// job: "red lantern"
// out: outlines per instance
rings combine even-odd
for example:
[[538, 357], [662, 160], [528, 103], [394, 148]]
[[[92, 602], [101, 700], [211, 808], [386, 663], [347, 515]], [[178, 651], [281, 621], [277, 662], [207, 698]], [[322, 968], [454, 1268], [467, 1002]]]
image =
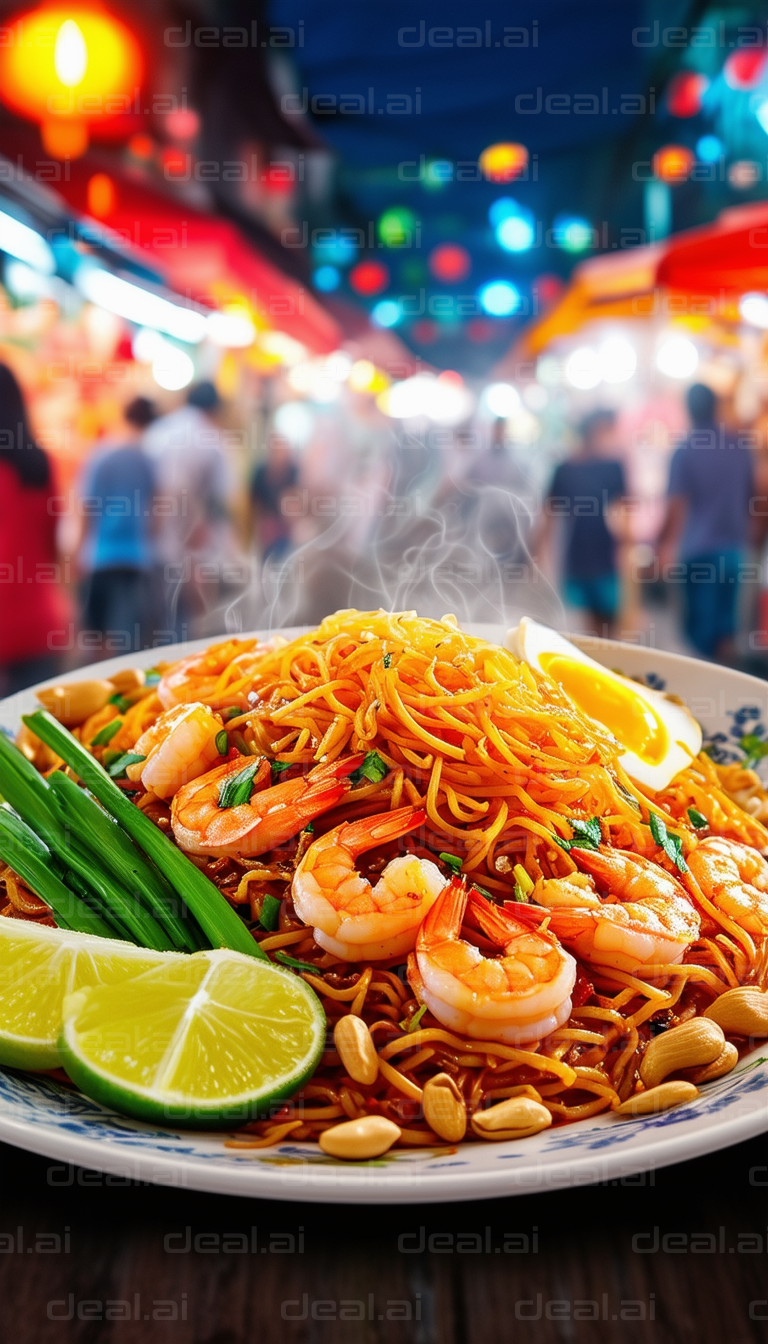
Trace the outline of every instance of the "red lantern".
[[653, 167], [656, 177], [661, 180], [672, 184], [687, 180], [695, 162], [695, 156], [687, 147], [678, 145], [669, 145], [658, 150], [653, 159]]
[[744, 90], [756, 87], [760, 82], [764, 74], [768, 55], [764, 50], [751, 48], [738, 50], [731, 53], [726, 60], [724, 66], [724, 75], [726, 83], [733, 89]]
[[683, 71], [673, 77], [668, 87], [666, 97], [667, 105], [672, 115], [681, 118], [688, 118], [696, 115], [701, 109], [702, 99], [709, 82], [704, 75], [689, 71]]
[[371, 296], [382, 292], [389, 283], [389, 270], [383, 263], [376, 261], [362, 261], [353, 268], [349, 275], [349, 282], [352, 288], [360, 295]]
[[468, 275], [471, 267], [471, 259], [466, 249], [460, 245], [447, 243], [434, 248], [429, 257], [428, 262], [431, 272], [438, 280], [448, 283], [462, 280]]
[[127, 25], [96, 5], [63, 4], [60, 0], [21, 15], [5, 30], [6, 40], [0, 49], [0, 95], [4, 103], [17, 113], [40, 123], [44, 147], [55, 157], [78, 156], [87, 148], [90, 129], [98, 128], [103, 135], [128, 124], [137, 117], [136, 100], [143, 71], [143, 60], [140, 46]]

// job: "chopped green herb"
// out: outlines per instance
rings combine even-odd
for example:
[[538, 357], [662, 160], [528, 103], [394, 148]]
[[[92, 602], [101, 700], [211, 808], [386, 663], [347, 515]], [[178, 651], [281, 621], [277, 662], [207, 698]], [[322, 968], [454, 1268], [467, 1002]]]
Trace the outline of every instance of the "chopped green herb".
[[520, 884], [516, 882], [513, 888], [513, 900], [518, 903], [522, 903], [526, 904], [529, 903], [529, 896], [523, 889]]
[[389, 669], [391, 665], [392, 654], [388, 652], [384, 654], [383, 659], [384, 668]]
[[234, 745], [241, 754], [245, 756], [251, 755], [251, 752], [242, 734], [238, 729], [231, 733], [230, 745]]
[[310, 835], [314, 834], [314, 823], [310, 820], [303, 829], [305, 833]]
[[248, 765], [238, 772], [226, 778], [220, 786], [218, 796], [218, 807], [227, 808], [248, 804], [254, 787], [254, 777], [260, 766], [262, 758], [258, 757], [251, 760]]
[[158, 684], [161, 678], [161, 674], [158, 668], [150, 668], [145, 671], [145, 686], [154, 686]]
[[223, 729], [215, 736], [215, 745], [217, 750], [220, 755], [227, 755], [229, 748], [229, 740], [227, 732]]
[[281, 903], [280, 899], [270, 894], [266, 894], [263, 899], [259, 921], [263, 928], [268, 931], [272, 931], [276, 929], [278, 925]]
[[364, 778], [374, 783], [380, 783], [388, 773], [389, 768], [379, 754], [375, 751], [370, 751], [366, 755], [362, 765], [348, 777], [353, 785], [357, 784]]
[[103, 746], [108, 744], [121, 728], [123, 722], [121, 718], [115, 718], [105, 725], [91, 740], [90, 746]]
[[147, 758], [143, 755], [131, 752], [120, 753], [107, 767], [108, 773], [112, 778], [121, 778], [125, 776], [127, 768], [130, 765], [144, 761]]
[[233, 719], [242, 715], [244, 711], [239, 706], [230, 706], [223, 711], [226, 716], [227, 720]]
[[676, 866], [681, 873], [687, 872], [688, 868], [682, 852], [682, 842], [680, 836], [668, 832], [665, 822], [656, 814], [651, 813], [649, 819], [650, 829], [655, 842]]
[[746, 756], [744, 763], [744, 768], [751, 769], [755, 767], [764, 756], [768, 755], [768, 741], [753, 733], [743, 736], [740, 740], [740, 745]]
[[316, 975], [318, 974], [318, 967], [314, 965], [293, 958], [283, 951], [277, 951], [274, 959], [291, 968]]
[[593, 817], [588, 819], [574, 818], [568, 818], [572, 831], [572, 839], [567, 840], [555, 834], [553, 838], [558, 845], [567, 852], [573, 847], [586, 850], [597, 850], [602, 840], [601, 826], [599, 818]]
[[569, 818], [574, 837], [573, 846], [585, 849], [597, 849], [602, 841], [602, 835], [600, 821], [596, 816], [588, 819]]
[[709, 825], [708, 819], [699, 811], [694, 807], [689, 807], [687, 811], [688, 817], [692, 825], [697, 829], [701, 829]]
[[427, 1009], [427, 1005], [423, 1004], [413, 1015], [410, 1019], [406, 1018], [401, 1019], [398, 1024], [402, 1030], [408, 1033], [412, 1033], [419, 1029], [420, 1023]]
[[446, 852], [439, 852], [439, 859], [449, 867], [454, 875], [458, 875], [462, 870], [463, 860], [457, 856]]
[[122, 714], [124, 714], [130, 706], [130, 701], [119, 692], [112, 695], [107, 702], [117, 707], [118, 711]]
[[273, 780], [278, 777], [283, 773], [291, 769], [295, 763], [276, 760], [270, 762]]

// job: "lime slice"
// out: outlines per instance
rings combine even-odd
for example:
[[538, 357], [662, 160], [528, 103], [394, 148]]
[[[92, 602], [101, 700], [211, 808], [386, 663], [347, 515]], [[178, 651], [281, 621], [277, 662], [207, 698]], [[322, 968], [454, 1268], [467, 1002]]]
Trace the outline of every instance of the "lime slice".
[[60, 1048], [68, 1075], [85, 1094], [128, 1114], [150, 1121], [228, 1126], [267, 1110], [272, 1103], [296, 1091], [317, 1066], [325, 1041], [326, 1021], [319, 999], [303, 980], [286, 970], [224, 948], [168, 960], [131, 981], [130, 986], [104, 985], [74, 993], [65, 1002]]
[[116, 940], [58, 929], [4, 917], [0, 922], [0, 1063], [27, 1070], [55, 1069], [61, 1062], [58, 1043], [62, 1025], [62, 1006], [65, 995], [87, 986], [117, 983], [155, 966], [165, 958], [179, 955], [158, 953]]

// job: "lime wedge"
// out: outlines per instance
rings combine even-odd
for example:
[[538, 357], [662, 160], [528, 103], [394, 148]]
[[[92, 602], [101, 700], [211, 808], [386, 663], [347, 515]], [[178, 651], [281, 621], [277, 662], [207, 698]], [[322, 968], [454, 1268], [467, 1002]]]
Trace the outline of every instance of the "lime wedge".
[[68, 1075], [86, 1095], [135, 1117], [162, 1123], [229, 1126], [269, 1109], [270, 1104], [296, 1091], [315, 1068], [325, 1043], [326, 1020], [319, 999], [304, 981], [287, 970], [224, 948], [166, 960], [125, 985], [103, 985], [73, 993], [65, 1002], [60, 1048]]
[[62, 1025], [62, 1006], [65, 995], [87, 986], [116, 983], [143, 972], [175, 954], [156, 953], [125, 942], [43, 926], [11, 918], [2, 918], [0, 922], [0, 1064], [28, 1070], [55, 1069], [61, 1062], [58, 1043]]

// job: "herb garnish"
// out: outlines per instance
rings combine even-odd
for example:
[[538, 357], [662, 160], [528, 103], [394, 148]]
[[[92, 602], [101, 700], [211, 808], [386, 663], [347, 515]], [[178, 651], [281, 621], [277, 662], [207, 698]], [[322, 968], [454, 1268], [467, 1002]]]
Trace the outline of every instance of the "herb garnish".
[[662, 818], [656, 814], [651, 813], [649, 819], [650, 830], [655, 842], [663, 851], [670, 861], [674, 863], [680, 872], [684, 873], [688, 871], [688, 867], [682, 852], [682, 841], [680, 836], [668, 832], [666, 825]]

